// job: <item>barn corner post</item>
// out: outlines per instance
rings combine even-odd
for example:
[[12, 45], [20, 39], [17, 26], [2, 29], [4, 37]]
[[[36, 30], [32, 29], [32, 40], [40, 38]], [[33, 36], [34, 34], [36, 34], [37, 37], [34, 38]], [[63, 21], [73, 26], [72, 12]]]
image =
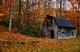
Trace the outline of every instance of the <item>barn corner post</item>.
[[10, 14], [9, 25], [9, 32], [11, 32], [12, 22], [12, 16], [13, 18], [12, 11], [12, 6], [13, 8], [12, 0], [10, 0]]

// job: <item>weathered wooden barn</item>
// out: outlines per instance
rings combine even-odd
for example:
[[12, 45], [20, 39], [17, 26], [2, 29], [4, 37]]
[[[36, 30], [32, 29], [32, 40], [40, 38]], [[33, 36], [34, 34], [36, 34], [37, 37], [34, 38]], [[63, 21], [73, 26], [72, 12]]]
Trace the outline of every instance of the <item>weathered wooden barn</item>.
[[72, 38], [76, 37], [76, 27], [72, 21], [63, 19], [64, 18], [56, 18], [52, 16], [46, 15], [43, 25], [43, 37], [54, 38], [62, 39], [63, 38]]

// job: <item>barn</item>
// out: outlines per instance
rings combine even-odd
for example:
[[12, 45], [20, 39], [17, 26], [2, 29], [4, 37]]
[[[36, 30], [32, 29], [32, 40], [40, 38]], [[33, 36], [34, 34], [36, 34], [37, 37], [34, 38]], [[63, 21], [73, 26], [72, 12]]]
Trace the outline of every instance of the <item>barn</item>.
[[76, 27], [74, 23], [72, 21], [63, 19], [64, 18], [56, 18], [52, 16], [48, 15], [46, 15], [43, 25], [43, 37], [54, 38], [62, 39], [63, 38], [75, 38], [76, 36]]

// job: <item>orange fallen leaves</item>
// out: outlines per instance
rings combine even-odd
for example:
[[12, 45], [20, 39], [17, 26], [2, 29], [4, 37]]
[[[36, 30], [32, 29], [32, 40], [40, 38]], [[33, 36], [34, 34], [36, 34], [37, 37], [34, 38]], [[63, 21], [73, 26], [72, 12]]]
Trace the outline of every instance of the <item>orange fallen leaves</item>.
[[[23, 35], [19, 33], [11, 33], [6, 31], [8, 29], [6, 27], [0, 26], [1, 30], [0, 28], [0, 46], [2, 46], [1, 49], [3, 52], [6, 50], [10, 52], [13, 52], [11, 51], [16, 52], [20, 52], [24, 51], [24, 52], [28, 51], [32, 52], [30, 51], [37, 52], [47, 52], [49, 51], [54, 52], [52, 51], [56, 52], [60, 51], [61, 52], [61, 51], [65, 52], [69, 52], [72, 51], [76, 52], [80, 50], [80, 37], [69, 39], [54, 39], [44, 38], [40, 38], [30, 37]], [[11, 42], [11, 44], [7, 44], [6, 42]], [[21, 42], [25, 42], [25, 44], [21, 44]], [[4, 29], [6, 29], [5, 32], [4, 33]]]

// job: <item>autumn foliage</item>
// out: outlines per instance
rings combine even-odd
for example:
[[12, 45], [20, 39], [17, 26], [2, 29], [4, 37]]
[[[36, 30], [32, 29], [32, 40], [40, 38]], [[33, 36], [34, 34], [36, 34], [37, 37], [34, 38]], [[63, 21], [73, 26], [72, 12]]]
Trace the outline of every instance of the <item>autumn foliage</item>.
[[[9, 21], [10, 13], [10, 0], [0, 0], [0, 4], [1, 2], [0, 7], [0, 52], [80, 52], [80, 37], [77, 36], [76, 38], [68, 39], [57, 39], [41, 38], [34, 38], [37, 37], [41, 37], [42, 35], [42, 26], [45, 18], [47, 14], [52, 16], [59, 17], [60, 17], [60, 10], [59, 6], [58, 8], [55, 8], [55, 4], [56, 6], [55, 2], [52, 2], [52, 0], [46, 0], [48, 1], [41, 0], [36, 2], [36, 0], [31, 0], [31, 4], [30, 1], [26, 0], [26, 2], [24, 1], [21, 2], [21, 18], [20, 22], [21, 28], [19, 31], [18, 27], [19, 11], [19, 0], [12, 0], [12, 5], [13, 5], [12, 9], [13, 7], [12, 12], [13, 17], [12, 20], [12, 32], [8, 32]], [[71, 4], [72, 8], [71, 8], [68, 10], [67, 10], [64, 8], [62, 8], [62, 17], [68, 20], [70, 20], [74, 22], [76, 26], [76, 29], [79, 35], [80, 31], [80, 11], [77, 9], [80, 9], [80, 8], [78, 0], [69, 0], [69, 1]], [[77, 7], [75, 6], [77, 3]], [[66, 5], [69, 7], [71, 6]], [[31, 36], [33, 37], [28, 37]], [[26, 36], [27, 35], [29, 36]]]
[[[20, 32], [26, 34], [30, 34], [28, 35], [32, 34], [36, 35], [35, 34], [37, 35], [37, 33], [40, 37], [40, 35], [42, 32], [41, 33], [42, 29], [42, 25], [44, 21], [44, 17], [45, 18], [47, 14], [52, 16], [59, 17], [60, 15], [59, 9], [60, 10], [59, 8], [55, 8], [51, 7], [52, 5], [51, 4], [47, 5], [46, 5], [47, 2], [51, 2], [51, 0], [47, 1], [46, 0], [46, 4], [45, 1], [43, 0], [39, 1], [38, 3], [36, 2], [35, 4], [34, 0], [31, 5], [30, 2], [31, 1], [25, 1], [27, 2], [23, 1], [21, 3], [21, 22], [20, 23], [22, 28], [21, 28]], [[62, 17], [68, 20], [70, 20], [74, 22], [77, 28], [79, 34], [80, 30], [80, 16], [79, 18], [80, 15], [78, 9], [77, 11], [77, 6], [74, 5], [78, 4], [78, 0], [74, 0], [73, 2], [73, 0], [69, 0], [69, 1], [71, 4], [72, 8], [71, 8], [68, 10], [67, 10], [64, 8], [62, 8]], [[4, 22], [4, 24], [8, 24], [9, 20], [10, 6], [10, 0], [6, 0], [8, 1], [5, 1], [5, 4], [3, 1], [3, 3], [0, 7], [1, 8], [0, 19], [1, 22]], [[15, 0], [13, 1], [12, 2], [13, 8], [13, 12], [12, 10], [13, 13], [12, 28], [13, 26], [18, 28], [18, 24], [19, 14], [19, 1]], [[53, 6], [55, 6], [55, 2], [52, 2]], [[68, 7], [70, 7], [69, 5]]]
[[[27, 51], [32, 52], [50, 52], [48, 51], [53, 52], [72, 52], [70, 51], [75, 52], [79, 52], [80, 50], [80, 37], [69, 39], [56, 39], [42, 38], [29, 37], [21, 34], [19, 33], [13, 33], [5, 31], [8, 29], [6, 27], [2, 26], [0, 26], [1, 29], [0, 30], [0, 51], [2, 52], [6, 52], [4, 51], [9, 52], [29, 52]], [[7, 29], [4, 31], [6, 32], [2, 31], [5, 30], [3, 28]], [[1, 30], [2, 28], [4, 30]]]

